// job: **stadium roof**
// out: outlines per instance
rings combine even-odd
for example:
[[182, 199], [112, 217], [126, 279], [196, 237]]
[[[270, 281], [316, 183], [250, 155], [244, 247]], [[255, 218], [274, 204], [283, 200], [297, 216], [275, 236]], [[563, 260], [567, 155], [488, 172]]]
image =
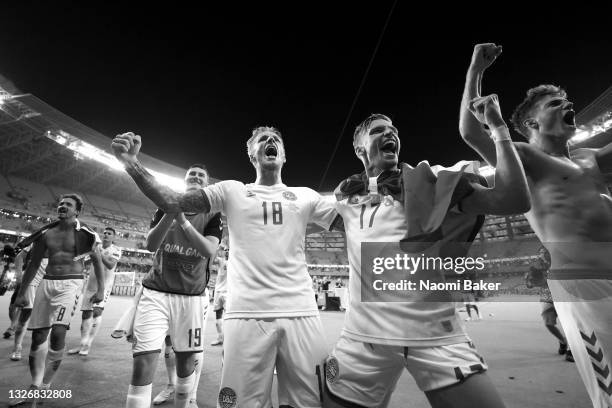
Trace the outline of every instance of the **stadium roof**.
[[576, 122], [583, 128], [594, 133], [596, 135], [573, 146], [578, 147], [591, 147], [595, 148], [604, 146], [612, 142], [612, 87], [610, 87], [585, 108], [578, 113], [576, 117]]
[[[122, 170], [116, 170], [106, 165], [83, 156], [53, 140], [49, 135], [69, 135], [111, 155], [110, 138], [86, 126], [57, 110], [31, 94], [11, 95], [0, 88], [0, 170], [4, 175], [20, 177], [38, 183], [63, 187], [74, 190], [122, 200], [149, 207], [151, 203], [137, 188], [129, 176]], [[141, 153], [140, 160], [148, 168], [172, 177], [183, 178], [186, 170]], [[212, 182], [219, 181], [211, 178]]]
[[[58, 142], [57, 135], [68, 135], [91, 145], [108, 155], [112, 156], [110, 149], [110, 138], [86, 126], [57, 110], [35, 96], [30, 94], [12, 95], [0, 87], [0, 170], [4, 175], [20, 177], [38, 183], [63, 187], [72, 190], [85, 192], [129, 202], [148, 207], [152, 204], [136, 187], [130, 177], [122, 170], [117, 170], [79, 154]], [[604, 123], [612, 124], [612, 86], [577, 115], [577, 122], [582, 128], [591, 131], [599, 127], [603, 132], [593, 132], [596, 136], [575, 144], [574, 147], [599, 147], [612, 142], [612, 127], [601, 128]], [[139, 158], [147, 168], [174, 177], [183, 178], [185, 170], [142, 153]], [[219, 180], [211, 179], [213, 183]]]

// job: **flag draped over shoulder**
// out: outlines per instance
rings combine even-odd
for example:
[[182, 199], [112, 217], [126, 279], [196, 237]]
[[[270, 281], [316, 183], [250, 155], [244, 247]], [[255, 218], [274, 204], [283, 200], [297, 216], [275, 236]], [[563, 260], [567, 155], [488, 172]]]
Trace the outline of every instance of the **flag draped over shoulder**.
[[[96, 243], [100, 243], [101, 241], [97, 233], [89, 228], [87, 225], [83, 224], [77, 219], [75, 226], [75, 256], [83, 255], [91, 251]], [[44, 226], [16, 244], [17, 249], [20, 251], [39, 240], [47, 231], [57, 226], [60, 222], [59, 219]]]
[[[378, 176], [378, 193], [385, 195], [391, 195], [403, 204], [408, 224], [408, 231], [402, 241], [402, 247], [408, 250], [420, 250], [428, 248], [427, 244], [441, 241], [458, 242], [472, 242], [484, 222], [484, 215], [474, 215], [466, 214], [461, 211], [461, 201], [474, 191], [472, 184], [486, 185], [484, 178], [476, 173], [475, 162], [461, 161], [451, 167], [432, 166], [426, 161], [422, 161], [415, 167], [402, 163], [399, 171], [385, 171]], [[347, 178], [335, 190], [336, 199], [341, 200], [355, 194], [368, 194], [368, 179], [364, 172]], [[457, 206], [457, 211], [450, 210]]]

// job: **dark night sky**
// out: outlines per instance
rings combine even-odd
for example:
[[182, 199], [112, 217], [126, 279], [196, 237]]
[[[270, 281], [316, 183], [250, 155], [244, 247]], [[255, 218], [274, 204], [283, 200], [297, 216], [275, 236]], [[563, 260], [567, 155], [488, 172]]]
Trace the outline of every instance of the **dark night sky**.
[[446, 10], [445, 17], [414, 9], [405, 2], [398, 3], [344, 134], [340, 133], [393, 2], [379, 1], [358, 7], [357, 3], [299, 3], [277, 7], [244, 9], [237, 1], [223, 7], [185, 8], [76, 8], [60, 1], [46, 6], [22, 3], [18, 6], [3, 6], [0, 34], [0, 72], [23, 92], [32, 93], [64, 113], [110, 137], [128, 129], [143, 135], [143, 152], [182, 167], [194, 162], [205, 162], [215, 178], [254, 181], [254, 171], [247, 158], [245, 144], [252, 127], [262, 124], [274, 125], [282, 131], [289, 157], [282, 174], [285, 184], [318, 187], [337, 138], [343, 137], [322, 190], [331, 190], [341, 178], [362, 170], [352, 151], [351, 139], [354, 126], [372, 111], [392, 116], [403, 140], [401, 159], [413, 164], [422, 159], [447, 165], [461, 159], [477, 158], [461, 141], [457, 130], [459, 105], [465, 74], [475, 42], [495, 42], [504, 46], [504, 54], [486, 74], [484, 92], [498, 92], [504, 115], [508, 116], [529, 87], [542, 83], [555, 83], [567, 88], [578, 112], [612, 84], [612, 47], [607, 27], [569, 11], [567, 16], [531, 15], [524, 11], [522, 19], [469, 15]]

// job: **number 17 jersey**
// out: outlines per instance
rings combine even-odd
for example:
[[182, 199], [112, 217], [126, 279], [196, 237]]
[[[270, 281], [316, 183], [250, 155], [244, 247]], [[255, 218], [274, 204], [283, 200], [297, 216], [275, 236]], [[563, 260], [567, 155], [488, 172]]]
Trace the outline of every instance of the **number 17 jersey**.
[[228, 180], [206, 187], [204, 191], [210, 203], [212, 212], [222, 211], [227, 217], [230, 252], [227, 268], [227, 301], [226, 318], [251, 318], [313, 316], [318, 314], [311, 279], [307, 270], [305, 256], [305, 236], [307, 224], [313, 222], [328, 230], [337, 216], [333, 200], [324, 198], [313, 190], [305, 187], [288, 187], [283, 184], [268, 186], [253, 184], [244, 184], [238, 181]]

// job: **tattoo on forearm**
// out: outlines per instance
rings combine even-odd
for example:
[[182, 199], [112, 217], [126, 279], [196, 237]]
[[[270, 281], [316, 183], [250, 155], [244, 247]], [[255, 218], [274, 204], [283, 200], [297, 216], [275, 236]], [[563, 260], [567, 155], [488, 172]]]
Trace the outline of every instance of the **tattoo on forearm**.
[[181, 211], [202, 213], [200, 212], [209, 212], [210, 207], [203, 191], [199, 190], [188, 192], [184, 194], [180, 194], [167, 187], [162, 185], [155, 180], [154, 176], [149, 173], [138, 160], [126, 166], [126, 170], [143, 193], [161, 209], [166, 213], [177, 213]]
[[186, 193], [180, 196], [178, 200], [181, 210], [187, 212], [206, 213], [210, 211], [210, 206], [206, 197], [205, 193], [201, 190], [194, 190]]
[[154, 176], [149, 173], [139, 161], [135, 161], [126, 165], [126, 172], [130, 175], [144, 195], [148, 197], [152, 201], [161, 209], [167, 213], [175, 213], [180, 211], [180, 209], [178, 201], [180, 194], [167, 187], [162, 185], [155, 180]]

